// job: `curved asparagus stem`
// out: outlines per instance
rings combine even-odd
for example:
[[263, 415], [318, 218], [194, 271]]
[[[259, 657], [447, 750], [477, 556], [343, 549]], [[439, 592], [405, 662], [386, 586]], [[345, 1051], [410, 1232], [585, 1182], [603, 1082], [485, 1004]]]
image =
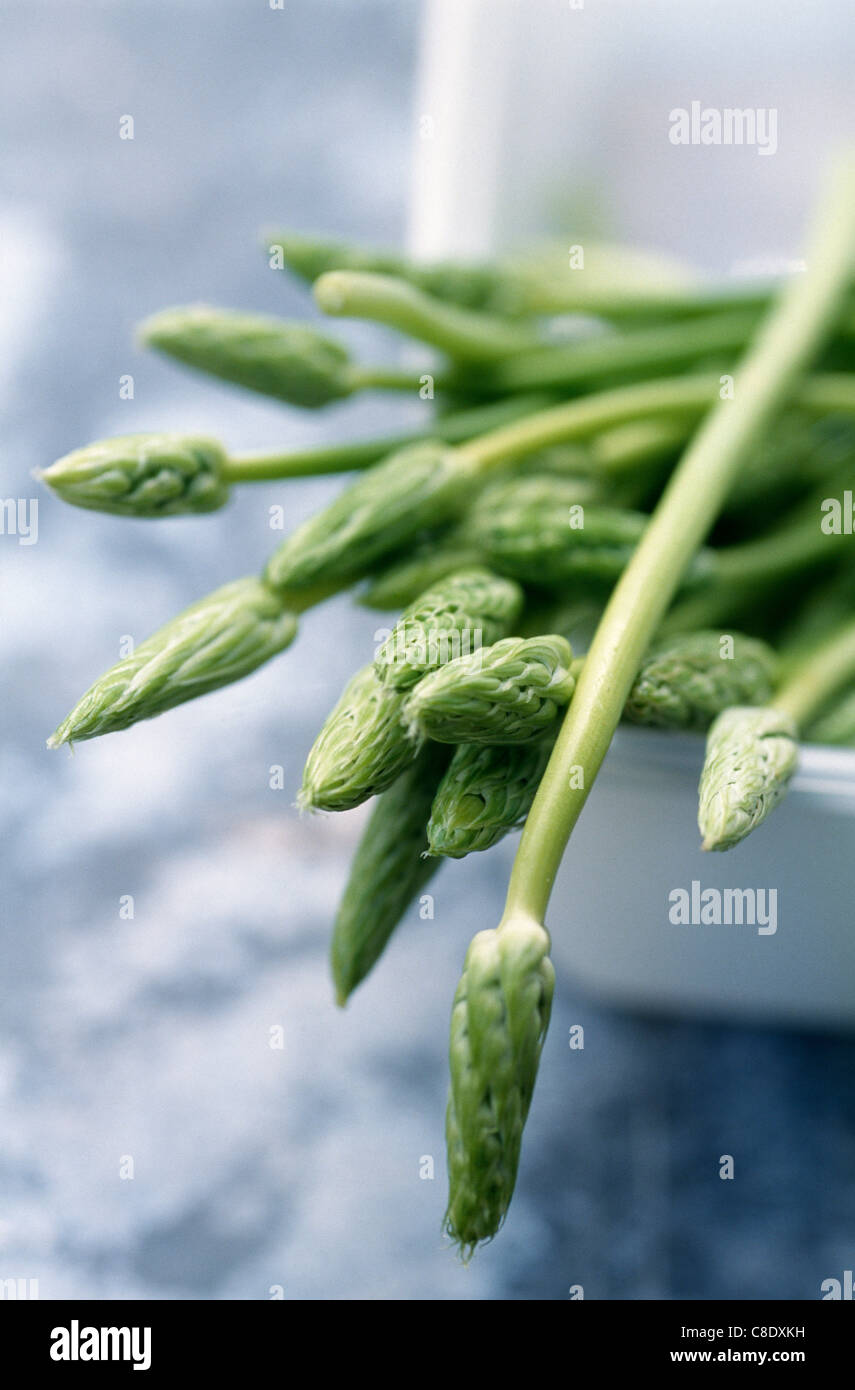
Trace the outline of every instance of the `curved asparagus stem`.
[[563, 851], [605, 755], [645, 649], [657, 629], [686, 568], [717, 516], [729, 487], [777, 407], [786, 399], [833, 325], [852, 272], [855, 241], [855, 174], [849, 166], [839, 171], [828, 200], [821, 208], [806, 275], [789, 283], [736, 373], [735, 398], [719, 401], [693, 439], [669, 483], [640, 544], [608, 603], [525, 827], [509, 885], [505, 914], [508, 920], [520, 914], [542, 922]]
[[439, 439], [450, 444], [458, 444], [544, 408], [550, 403], [547, 395], [538, 395], [516, 397], [434, 417], [424, 429], [363, 441], [336, 444], [308, 450], [229, 457], [224, 463], [224, 474], [227, 480], [234, 483], [277, 480], [362, 470], [378, 462], [390, 453], [427, 439]]
[[340, 270], [328, 272], [315, 281], [313, 291], [316, 302], [323, 312], [333, 316], [362, 318], [381, 323], [437, 348], [458, 361], [490, 361], [538, 344], [538, 339], [530, 330], [509, 324], [506, 320], [448, 304], [395, 277], [365, 272]]
[[759, 322], [760, 310], [738, 310], [622, 332], [601, 333], [573, 342], [520, 352], [488, 369], [485, 379], [496, 392], [507, 393], [538, 388], [580, 386], [606, 376], [625, 379], [632, 374], [658, 372], [698, 360], [712, 358], [718, 352], [734, 353], [744, 347]]

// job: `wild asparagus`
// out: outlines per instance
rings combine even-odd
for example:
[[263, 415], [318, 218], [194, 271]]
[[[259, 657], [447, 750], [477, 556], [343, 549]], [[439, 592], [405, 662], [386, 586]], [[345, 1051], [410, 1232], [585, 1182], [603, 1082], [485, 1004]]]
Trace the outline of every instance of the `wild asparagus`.
[[146, 320], [138, 329], [141, 342], [186, 365], [242, 387], [302, 407], [315, 408], [343, 399], [368, 386], [380, 386], [417, 391], [419, 374], [365, 369], [352, 364], [346, 347], [305, 325], [262, 315], [226, 310], [202, 304], [163, 310]]
[[425, 676], [415, 687], [404, 705], [403, 718], [411, 735], [446, 743], [483, 743], [492, 745], [525, 742], [552, 726], [561, 707], [572, 697], [576, 679], [569, 642], [561, 636], [549, 635], [527, 639], [509, 638], [456, 659]]
[[50, 738], [47, 743], [51, 748], [117, 731], [246, 676], [292, 643], [297, 631], [297, 617], [256, 577], [248, 577], [228, 584], [210, 594], [167, 623], [93, 684]]
[[301, 809], [340, 811], [352, 809], [391, 786], [414, 760], [420, 745], [408, 736], [401, 719], [404, 694], [379, 682], [372, 665], [367, 665], [351, 678], [312, 746], [305, 765], [298, 803]]
[[523, 609], [523, 593], [517, 584], [479, 567], [451, 574], [424, 593], [403, 613], [375, 657], [375, 672], [384, 683], [400, 691], [411, 687], [428, 672], [436, 670], [460, 655], [490, 644], [509, 630]]
[[798, 733], [825, 707], [833, 696], [855, 680], [855, 624], [850, 620], [821, 642], [808, 649], [798, 663], [791, 667], [786, 680], [767, 707], [757, 709], [734, 708], [720, 715], [710, 730], [699, 790], [699, 825], [705, 850], [727, 850], [738, 843], [760, 824], [783, 798], [798, 764]]
[[427, 823], [433, 798], [450, 756], [448, 750], [427, 744], [411, 767], [404, 771], [390, 787], [379, 796], [354, 857], [347, 884], [336, 916], [331, 947], [331, 964], [337, 1002], [342, 1006], [379, 958], [410, 903], [435, 873], [439, 861], [427, 857]]
[[698, 820], [705, 850], [726, 850], [737, 844], [762, 822], [783, 798], [798, 763], [798, 730], [794, 719], [786, 712], [770, 707], [757, 709], [734, 707], [718, 716], [708, 735], [705, 761], [700, 783]]
[[473, 471], [462, 467], [455, 452], [440, 441], [427, 441], [397, 452], [364, 474], [320, 513], [306, 521], [273, 553], [264, 575], [274, 589], [298, 588], [331, 579], [352, 580], [363, 576], [380, 557], [406, 544], [421, 531], [445, 520], [460, 507], [472, 484]]
[[776, 655], [765, 642], [738, 634], [702, 631], [660, 640], [648, 652], [630, 691], [622, 716], [631, 722], [669, 728], [706, 729], [713, 718], [732, 705], [763, 705], [771, 698], [777, 667]]
[[478, 932], [471, 942], [453, 1004], [450, 1039], [450, 1085], [446, 1121], [449, 1187], [445, 1229], [468, 1259], [478, 1245], [494, 1237], [504, 1221], [515, 1186], [524, 1124], [530, 1107], [541, 1052], [549, 1020], [555, 975], [548, 956], [549, 936], [544, 928], [531, 919], [519, 914], [506, 920], [498, 929]]
[[[740, 385], [733, 399], [720, 400], [684, 454], [630, 562], [609, 600], [523, 832], [512, 872], [502, 923], [542, 922], [562, 855], [609, 745], [641, 660], [692, 558], [711, 527], [737, 471], [830, 332], [852, 274], [855, 237], [855, 169], [845, 166], [838, 173], [828, 202], [819, 210], [816, 236], [805, 275], [790, 282], [735, 376]], [[452, 1170], [480, 1161], [479, 1134], [454, 1127]], [[515, 1165], [520, 1137], [514, 1133], [505, 1143], [508, 1164]], [[468, 1228], [482, 1235], [492, 1233], [489, 1218]], [[493, 1229], [502, 1215], [493, 1208]], [[572, 777], [572, 771], [582, 768], [583, 777]]]
[[521, 744], [495, 746], [472, 743], [458, 745], [437, 790], [428, 826], [429, 854], [457, 858], [489, 849], [506, 835], [523, 824], [530, 809], [541, 777], [548, 763], [557, 732], [557, 724], [541, 737]]
[[126, 435], [94, 443], [67, 454], [36, 475], [66, 502], [81, 507], [125, 516], [153, 518], [176, 514], [209, 512], [223, 506], [230, 496], [225, 452], [217, 441], [205, 437], [172, 433]]

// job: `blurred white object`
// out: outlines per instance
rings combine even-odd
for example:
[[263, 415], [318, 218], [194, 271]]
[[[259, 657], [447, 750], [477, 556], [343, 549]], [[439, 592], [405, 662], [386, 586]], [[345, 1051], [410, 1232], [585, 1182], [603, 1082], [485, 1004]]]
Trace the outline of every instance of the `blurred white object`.
[[[574, 192], [594, 187], [615, 219], [613, 234], [678, 255], [720, 275], [763, 271], [799, 254], [804, 223], [827, 146], [855, 133], [854, 37], [849, 0], [790, 8], [782, 25], [778, 0], [723, 0], [712, 8], [674, 0], [469, 0], [426, 0], [417, 90], [409, 238], [411, 252], [424, 259], [452, 255], [475, 257], [561, 227], [560, 204], [566, 206], [571, 241]], [[574, 978], [604, 997], [627, 1006], [821, 1027], [855, 1027], [855, 753], [808, 747], [786, 803], [745, 844], [724, 855], [700, 853], [695, 796], [704, 747], [697, 739], [621, 729], [573, 837], [555, 888], [548, 918], [559, 975]], [[768, 158], [749, 146], [675, 146], [669, 139], [669, 112], [698, 100], [709, 106], [778, 110], [778, 149]], [[777, 929], [772, 935], [744, 925], [675, 926], [669, 921], [670, 892], [705, 888], [777, 890]]]

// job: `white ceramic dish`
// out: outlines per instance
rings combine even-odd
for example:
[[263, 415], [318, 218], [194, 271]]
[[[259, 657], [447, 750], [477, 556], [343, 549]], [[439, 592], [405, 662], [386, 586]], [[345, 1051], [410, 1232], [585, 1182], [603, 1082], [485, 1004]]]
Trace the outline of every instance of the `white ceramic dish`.
[[[770, 161], [749, 150], [674, 150], [664, 129], [668, 108], [707, 94], [695, 89], [738, 70], [762, 49], [768, 77], [770, 44], [780, 49], [772, 66], [772, 92], [788, 74], [803, 95], [812, 79], [809, 57], [792, 72], [792, 60], [813, 50], [810, 12], [764, 30], [765, 2], [746, 21], [744, 5], [728, 0], [716, 11], [715, 33], [672, 0], [649, 7], [618, 0], [586, 6], [562, 0], [431, 0], [425, 5], [422, 53], [417, 88], [410, 231], [410, 249], [425, 258], [450, 254], [478, 256], [514, 238], [542, 231], [558, 168], [567, 170], [568, 183], [582, 180], [595, 162], [615, 192], [625, 234], [672, 249], [723, 274], [798, 250], [806, 189], [831, 125], [853, 126], [851, 95], [827, 81], [824, 101], [800, 102], [799, 137]], [[748, 842], [726, 855], [701, 854], [696, 823], [696, 789], [703, 748], [699, 740], [621, 729], [573, 838], [555, 888], [549, 916], [556, 966], [603, 997], [626, 1006], [815, 1027], [855, 1027], [855, 753], [808, 747], [788, 799]], [[669, 919], [672, 892], [712, 889], [776, 892], [777, 930], [761, 933], [751, 925], [676, 925]], [[739, 256], [723, 256], [735, 220], [740, 224]], [[761, 207], [751, 195], [758, 180], [768, 192]], [[699, 54], [695, 31], [703, 26], [706, 44]], [[845, 6], [830, 5], [828, 13], [845, 18]], [[677, 222], [661, 210], [680, 208]]]

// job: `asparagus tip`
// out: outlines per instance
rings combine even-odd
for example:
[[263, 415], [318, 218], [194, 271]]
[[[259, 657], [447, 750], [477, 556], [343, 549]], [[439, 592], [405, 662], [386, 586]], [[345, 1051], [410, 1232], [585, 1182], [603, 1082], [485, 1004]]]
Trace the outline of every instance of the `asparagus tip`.
[[317, 304], [324, 313], [335, 315], [341, 313], [346, 303], [346, 295], [345, 288], [347, 281], [347, 272], [330, 271], [321, 275], [315, 282], [313, 286], [313, 295]]

